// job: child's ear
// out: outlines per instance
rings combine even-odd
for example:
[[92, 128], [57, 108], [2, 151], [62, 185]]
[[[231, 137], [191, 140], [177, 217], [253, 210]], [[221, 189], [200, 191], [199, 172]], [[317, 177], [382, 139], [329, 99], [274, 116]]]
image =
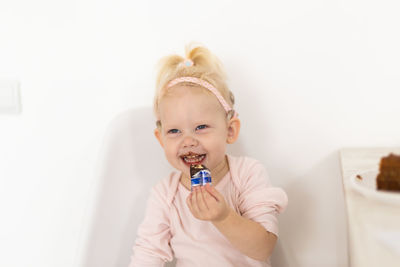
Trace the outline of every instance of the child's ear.
[[241, 124], [239, 118], [235, 117], [231, 119], [230, 119], [228, 123], [228, 128], [227, 143], [230, 144], [234, 143], [237, 139], [239, 135], [240, 129]]
[[154, 130], [154, 134], [156, 138], [162, 147], [163, 147], [163, 141], [162, 143], [161, 133], [159, 128], [157, 128]]

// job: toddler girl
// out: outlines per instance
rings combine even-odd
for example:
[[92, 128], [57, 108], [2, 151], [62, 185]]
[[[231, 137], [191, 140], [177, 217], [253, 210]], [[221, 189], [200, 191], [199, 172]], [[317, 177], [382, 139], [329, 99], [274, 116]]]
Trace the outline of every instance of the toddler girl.
[[[214, 266], [218, 267], [233, 266], [270, 266], [269, 259], [277, 239], [278, 231], [277, 214], [281, 213], [287, 204], [287, 196], [281, 189], [272, 187], [265, 169], [259, 161], [246, 157], [236, 157], [226, 154], [226, 146], [235, 142], [239, 136], [240, 122], [237, 113], [233, 110], [234, 98], [226, 83], [226, 79], [219, 60], [204, 47], [187, 46], [186, 51], [186, 58], [174, 55], [163, 58], [160, 62], [154, 105], [154, 110], [157, 120], [157, 127], [154, 132], [157, 139], [164, 150], [167, 160], [176, 170], [163, 179], [153, 187], [147, 206], [145, 217], [138, 230], [138, 236], [134, 246], [130, 267], [160, 266], [176, 257], [177, 267]], [[191, 191], [190, 168], [191, 164], [203, 164], [211, 171], [212, 185], [201, 186]]]

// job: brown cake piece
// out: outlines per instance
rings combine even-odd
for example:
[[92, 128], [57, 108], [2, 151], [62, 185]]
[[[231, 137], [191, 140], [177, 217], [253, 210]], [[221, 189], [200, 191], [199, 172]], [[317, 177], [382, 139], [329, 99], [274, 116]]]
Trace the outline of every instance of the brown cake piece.
[[377, 189], [380, 190], [396, 191], [400, 192], [400, 156], [398, 155], [391, 154], [386, 157], [381, 158], [380, 165], [380, 171], [377, 177]]

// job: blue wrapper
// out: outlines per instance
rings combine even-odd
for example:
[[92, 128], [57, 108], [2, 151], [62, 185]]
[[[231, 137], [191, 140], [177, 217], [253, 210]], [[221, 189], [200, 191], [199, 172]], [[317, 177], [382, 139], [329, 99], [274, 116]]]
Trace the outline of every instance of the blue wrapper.
[[191, 165], [190, 169], [191, 177], [191, 190], [193, 191], [194, 188], [198, 186], [205, 186], [206, 184], [210, 184], [210, 186], [212, 181], [211, 176], [211, 172], [203, 165]]

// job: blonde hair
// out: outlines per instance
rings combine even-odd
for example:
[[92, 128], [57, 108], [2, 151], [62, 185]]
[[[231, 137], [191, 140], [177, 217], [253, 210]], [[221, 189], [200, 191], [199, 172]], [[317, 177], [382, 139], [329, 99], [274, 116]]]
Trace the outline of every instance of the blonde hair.
[[[191, 43], [185, 47], [185, 58], [178, 55], [170, 55], [162, 58], [158, 64], [158, 73], [156, 81], [156, 91], [154, 101], [154, 111], [155, 115], [159, 120], [159, 104], [162, 99], [168, 92], [167, 84], [174, 79], [181, 77], [193, 77], [202, 79], [213, 85], [221, 94], [227, 103], [233, 108], [234, 102], [234, 97], [232, 93], [229, 89], [226, 82], [226, 75], [218, 58], [209, 51], [206, 47]], [[193, 64], [189, 65], [185, 65], [185, 60], [190, 60]], [[189, 82], [185, 82], [184, 85], [194, 85]]]

